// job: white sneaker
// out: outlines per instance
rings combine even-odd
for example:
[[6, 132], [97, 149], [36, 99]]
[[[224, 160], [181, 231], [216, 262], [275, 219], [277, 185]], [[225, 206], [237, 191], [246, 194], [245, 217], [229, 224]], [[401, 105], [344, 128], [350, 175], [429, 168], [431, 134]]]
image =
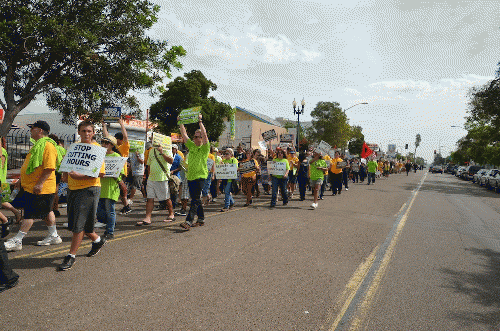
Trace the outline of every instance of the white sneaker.
[[15, 240], [14, 238], [11, 238], [4, 243], [5, 247], [8, 252], [14, 251], [18, 251], [22, 250], [22, 241]]
[[105, 223], [97, 222], [96, 222], [94, 226], [96, 228], [102, 228], [106, 227], [106, 224]]
[[348, 191], [348, 188], [345, 188], [346, 191]]
[[312, 203], [311, 207], [314, 209], [316, 209], [318, 205], [317, 203]]
[[62, 242], [62, 240], [60, 236], [59, 235], [55, 236], [49, 235], [42, 240], [37, 242], [37, 245], [40, 246], [45, 246], [61, 244]]

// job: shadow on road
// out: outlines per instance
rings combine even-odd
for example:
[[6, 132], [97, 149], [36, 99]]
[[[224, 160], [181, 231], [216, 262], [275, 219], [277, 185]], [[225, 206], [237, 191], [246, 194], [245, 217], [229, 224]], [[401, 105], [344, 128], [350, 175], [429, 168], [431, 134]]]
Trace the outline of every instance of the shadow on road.
[[[491, 191], [469, 181], [465, 181], [457, 178], [447, 177], [435, 177], [438, 175], [433, 175], [426, 180], [421, 187], [419, 191], [431, 191], [445, 194], [468, 195], [480, 197], [496, 197], [500, 196]], [[409, 190], [411, 191], [415, 189], [415, 186], [410, 184], [406, 184], [402, 186], [405, 190]]]
[[455, 311], [450, 313], [451, 318], [469, 326], [477, 324], [482, 324], [488, 326], [493, 330], [499, 330], [500, 324], [500, 253], [487, 249], [477, 249], [473, 248], [467, 250], [473, 254], [481, 256], [482, 262], [483, 272], [470, 272], [456, 271], [445, 268], [440, 271], [447, 276], [447, 283], [443, 287], [451, 289], [458, 293], [470, 296], [473, 302], [492, 309], [492, 312], [485, 312]]

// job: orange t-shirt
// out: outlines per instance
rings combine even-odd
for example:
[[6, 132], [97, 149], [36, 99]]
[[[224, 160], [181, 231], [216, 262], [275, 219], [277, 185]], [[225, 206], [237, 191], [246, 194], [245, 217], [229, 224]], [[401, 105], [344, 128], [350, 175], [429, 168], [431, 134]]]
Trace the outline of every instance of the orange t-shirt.
[[[46, 142], [44, 151], [42, 164], [38, 167], [30, 174], [25, 174], [31, 157], [31, 153], [28, 153], [21, 169], [21, 184], [24, 190], [30, 193], [33, 193], [33, 189], [40, 177], [44, 169], [50, 169], [55, 170], [56, 168], [57, 152], [55, 147], [51, 142]], [[55, 172], [54, 170], [44, 183], [41, 190], [40, 194], [52, 194], [56, 192], [56, 181]]]

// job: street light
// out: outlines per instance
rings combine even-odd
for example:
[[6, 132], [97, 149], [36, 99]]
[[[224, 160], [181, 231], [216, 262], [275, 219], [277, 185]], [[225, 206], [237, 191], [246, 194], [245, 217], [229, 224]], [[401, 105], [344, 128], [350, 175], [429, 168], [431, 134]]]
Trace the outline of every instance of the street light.
[[296, 143], [297, 147], [297, 152], [301, 153], [300, 152], [299, 134], [300, 126], [300, 114], [304, 114], [305, 101], [304, 98], [302, 99], [301, 104], [302, 108], [298, 107], [294, 97], [294, 100], [292, 104], [293, 106], [294, 111], [294, 115], [296, 115], [298, 116], [297, 127], [296, 131], [297, 131]]
[[365, 105], [369, 103], [366, 102], [361, 102], [363, 103], [359, 103], [352, 106], [344, 110], [344, 115], [346, 111], [358, 105], [365, 104]]

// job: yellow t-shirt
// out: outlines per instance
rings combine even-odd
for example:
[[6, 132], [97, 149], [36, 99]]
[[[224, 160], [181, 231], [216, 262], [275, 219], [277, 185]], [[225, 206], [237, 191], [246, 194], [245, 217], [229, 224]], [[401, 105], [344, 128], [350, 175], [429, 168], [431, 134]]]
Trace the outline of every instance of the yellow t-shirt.
[[[31, 157], [31, 153], [28, 153], [21, 169], [21, 184], [25, 191], [33, 194], [33, 189], [40, 177], [44, 169], [50, 169], [55, 170], [56, 166], [57, 156], [57, 151], [54, 145], [50, 142], [46, 142], [44, 151], [42, 165], [38, 166], [30, 175], [26, 174], [26, 170], [28, 166]], [[41, 190], [40, 194], [52, 194], [56, 192], [56, 181], [55, 172], [54, 170], [44, 183]]]
[[382, 162], [378, 162], [378, 171], [382, 171], [383, 169], [384, 164]]
[[184, 161], [185, 157], [183, 153], [179, 150], [178, 149], [177, 154], [181, 156]]
[[[214, 162], [214, 166], [215, 164], [215, 156], [213, 154], [209, 153], [208, 158], [212, 159]], [[208, 172], [212, 172], [212, 169], [208, 169], [207, 168]]]
[[294, 175], [295, 175], [297, 168], [294, 164], [297, 164], [299, 160], [298, 159], [295, 155], [289, 154], [287, 155], [287, 159], [290, 165], [290, 169]]
[[[127, 157], [129, 156], [130, 144], [129, 142], [125, 142], [118, 146], [118, 150], [120, 153], [122, 157]], [[124, 168], [124, 175], [126, 178], [128, 174], [128, 170], [126, 165]]]
[[[100, 178], [101, 177], [92, 178], [88, 178], [80, 180], [77, 180], [72, 178], [68, 174], [68, 188], [71, 190], [77, 190], [95, 186], [101, 187]], [[105, 164], [104, 161], [100, 170], [100, 173], [105, 173]], [[92, 145], [100, 146], [98, 143], [94, 142], [93, 141]]]
[[337, 169], [337, 163], [344, 161], [340, 158], [335, 158], [337, 159], [332, 159], [331, 162], [330, 171], [335, 174], [337, 174], [342, 173], [342, 169]]
[[[328, 161], [330, 161], [331, 164], [331, 157], [329, 155], [325, 155], [323, 158], [324, 161], [325, 159], [325, 161], [328, 165]], [[328, 168], [325, 172], [324, 170], [324, 175], [328, 175]]]

